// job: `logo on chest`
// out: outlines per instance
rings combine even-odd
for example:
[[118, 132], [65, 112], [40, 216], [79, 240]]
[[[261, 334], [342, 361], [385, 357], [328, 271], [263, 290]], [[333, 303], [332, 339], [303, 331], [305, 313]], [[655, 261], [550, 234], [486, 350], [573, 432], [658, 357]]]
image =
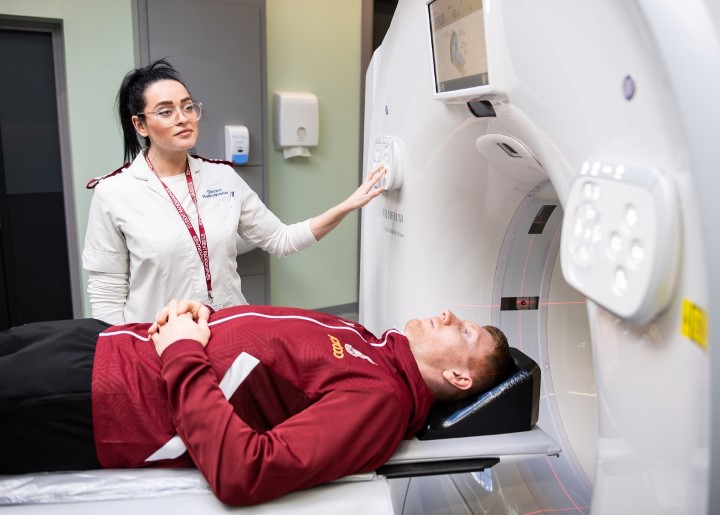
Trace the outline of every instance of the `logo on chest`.
[[227, 197], [230, 193], [228, 191], [221, 188], [209, 188], [205, 191], [201, 195], [203, 199], [216, 198], [220, 197], [223, 198]]
[[337, 337], [328, 334], [331, 343], [332, 353], [336, 359], [343, 359], [345, 356], [345, 352], [354, 357], [363, 359], [374, 365], [378, 366], [372, 359], [360, 351], [356, 349], [351, 345], [347, 343], [343, 345]]

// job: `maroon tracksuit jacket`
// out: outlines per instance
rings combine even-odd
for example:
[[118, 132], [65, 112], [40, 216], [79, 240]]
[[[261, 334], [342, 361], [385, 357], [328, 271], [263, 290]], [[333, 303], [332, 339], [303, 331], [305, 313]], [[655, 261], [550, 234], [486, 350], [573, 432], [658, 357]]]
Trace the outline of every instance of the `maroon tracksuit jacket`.
[[421, 428], [434, 398], [422, 378], [404, 335], [395, 330], [386, 331], [380, 340], [360, 325], [330, 315], [298, 309], [261, 306], [243, 306], [221, 310], [210, 317], [211, 338], [205, 349], [193, 339], [174, 342], [159, 359], [147, 335], [148, 323], [109, 328], [98, 339], [92, 378], [93, 424], [99, 462], [106, 468], [154, 466], [173, 467], [197, 466], [221, 501], [237, 505], [253, 504], [355, 473], [372, 471], [386, 462], [402, 439], [411, 437]]

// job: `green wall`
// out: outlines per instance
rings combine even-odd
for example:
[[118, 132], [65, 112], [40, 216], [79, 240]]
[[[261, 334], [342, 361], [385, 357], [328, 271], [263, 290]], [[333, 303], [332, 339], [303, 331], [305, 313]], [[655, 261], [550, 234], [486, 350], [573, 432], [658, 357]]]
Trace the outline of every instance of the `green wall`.
[[[114, 99], [122, 77], [134, 64], [135, 49], [134, 42], [132, 0], [99, 1], [95, 0], [0, 0], [0, 15], [6, 15], [61, 20], [63, 25], [67, 91], [67, 107], [69, 119], [70, 158], [73, 177], [73, 190], [78, 241], [78, 255], [81, 255], [92, 192], [85, 189], [85, 185], [91, 178], [113, 170], [122, 164], [122, 143], [119, 128], [114, 117]], [[86, 292], [86, 276], [80, 263], [76, 263], [77, 268], [80, 273], [84, 315], [89, 316], [90, 310]]]
[[[362, 0], [267, 0], [267, 53], [269, 120], [267, 136], [269, 144], [269, 206], [285, 223], [307, 219], [340, 202], [357, 187], [359, 170], [361, 55], [361, 16]], [[357, 302], [358, 240], [358, 219], [355, 213], [346, 218], [341, 225], [312, 248], [286, 258], [271, 258], [271, 304], [317, 308]], [[274, 91], [308, 91], [318, 96], [320, 117], [319, 145], [311, 150], [311, 158], [296, 157], [287, 160], [272, 146], [272, 100]]]

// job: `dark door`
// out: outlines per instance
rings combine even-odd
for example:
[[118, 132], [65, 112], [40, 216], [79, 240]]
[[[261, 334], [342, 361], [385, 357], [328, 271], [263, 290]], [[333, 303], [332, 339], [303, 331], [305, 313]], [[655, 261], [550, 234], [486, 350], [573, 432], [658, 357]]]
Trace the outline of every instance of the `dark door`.
[[73, 312], [65, 212], [52, 35], [43, 31], [0, 29], [0, 160], [0, 265], [1, 269], [0, 322], [2, 329], [29, 322], [73, 318]]

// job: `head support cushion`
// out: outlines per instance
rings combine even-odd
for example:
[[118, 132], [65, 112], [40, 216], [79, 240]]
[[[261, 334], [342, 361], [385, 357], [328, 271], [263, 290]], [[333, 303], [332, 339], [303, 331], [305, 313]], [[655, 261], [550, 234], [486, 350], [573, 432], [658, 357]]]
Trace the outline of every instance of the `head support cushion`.
[[510, 348], [517, 369], [509, 377], [487, 392], [458, 401], [443, 403], [435, 403], [423, 428], [417, 436], [421, 440], [475, 436], [524, 431], [530, 430], [536, 424], [538, 417], [540, 385], [540, 369], [534, 360], [515, 348]]

